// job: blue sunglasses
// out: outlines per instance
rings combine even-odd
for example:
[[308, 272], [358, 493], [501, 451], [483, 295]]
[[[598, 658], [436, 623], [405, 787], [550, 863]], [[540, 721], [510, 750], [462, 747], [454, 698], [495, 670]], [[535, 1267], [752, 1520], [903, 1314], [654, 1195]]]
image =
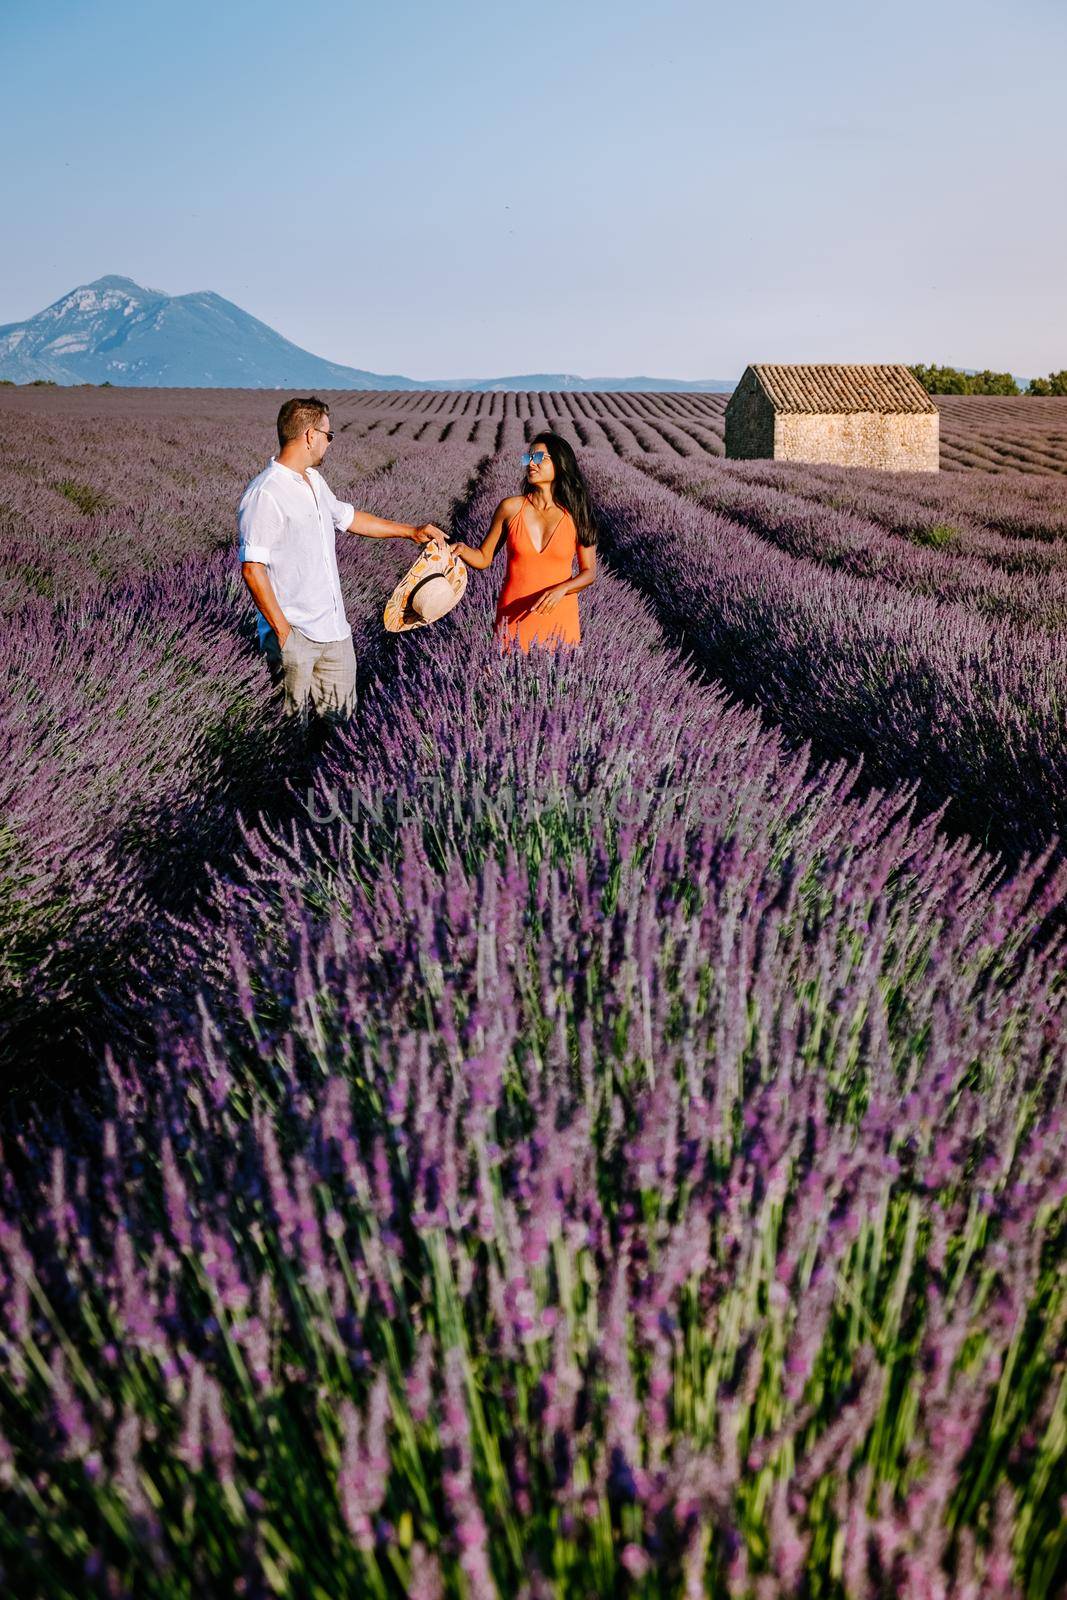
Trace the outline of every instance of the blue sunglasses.
[[539, 465], [547, 458], [547, 451], [540, 450], [533, 453], [524, 453], [521, 458], [522, 466], [528, 466], [532, 464]]

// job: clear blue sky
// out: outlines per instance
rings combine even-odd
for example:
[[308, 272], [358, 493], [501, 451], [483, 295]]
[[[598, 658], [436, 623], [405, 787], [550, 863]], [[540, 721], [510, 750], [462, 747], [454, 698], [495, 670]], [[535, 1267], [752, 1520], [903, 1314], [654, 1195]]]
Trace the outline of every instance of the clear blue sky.
[[749, 8], [735, 0], [547, 0], [526, 8], [469, 0], [449, 4], [167, 0], [1, 0], [0, 13], [1, 250], [0, 323], [29, 316], [76, 285], [112, 271], [175, 294], [211, 287], [315, 353], [372, 370], [435, 378], [562, 370], [588, 375], [735, 376], [748, 361], [933, 360], [1033, 374], [1067, 366], [1067, 13], [1063, 0], [767, 1]]

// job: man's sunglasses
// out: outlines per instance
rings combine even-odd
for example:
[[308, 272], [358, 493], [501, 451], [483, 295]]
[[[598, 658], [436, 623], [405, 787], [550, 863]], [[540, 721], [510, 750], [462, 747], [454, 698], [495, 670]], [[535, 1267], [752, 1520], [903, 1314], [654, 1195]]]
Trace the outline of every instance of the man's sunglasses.
[[334, 432], [330, 430], [326, 430], [316, 427], [312, 431], [323, 433], [329, 442], [332, 442], [334, 436]]
[[546, 458], [548, 453], [545, 451], [538, 451], [531, 453], [523, 453], [521, 460], [523, 466], [536, 465], [540, 465]]

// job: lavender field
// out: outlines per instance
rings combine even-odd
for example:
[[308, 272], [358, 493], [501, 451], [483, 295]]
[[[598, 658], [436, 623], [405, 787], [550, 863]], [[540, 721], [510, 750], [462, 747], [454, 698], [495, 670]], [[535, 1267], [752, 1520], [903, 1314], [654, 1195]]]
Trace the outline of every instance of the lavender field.
[[503, 658], [489, 637], [501, 562], [433, 629], [387, 636], [380, 611], [411, 546], [338, 538], [361, 678], [356, 720], [313, 754], [295, 739], [271, 698], [236, 560], [235, 500], [272, 451], [277, 396], [255, 391], [105, 391], [7, 390], [0, 400], [1, 1013], [0, 1348], [0, 1588], [22, 1597], [683, 1597], [982, 1600], [1067, 1593], [1067, 851], [1067, 400], [943, 397], [941, 474], [915, 477], [722, 459], [722, 395], [335, 394], [326, 474], [335, 491], [383, 516], [436, 521], [477, 545], [500, 498], [516, 488], [522, 444], [547, 422], [574, 441], [602, 517], [598, 579], [582, 599], [578, 651]]

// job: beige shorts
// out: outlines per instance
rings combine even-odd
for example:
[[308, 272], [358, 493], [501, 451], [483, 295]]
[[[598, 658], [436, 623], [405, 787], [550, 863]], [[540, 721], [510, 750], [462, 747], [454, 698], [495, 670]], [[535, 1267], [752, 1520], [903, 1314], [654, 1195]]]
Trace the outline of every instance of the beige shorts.
[[354, 711], [356, 695], [356, 664], [351, 636], [341, 640], [318, 642], [310, 639], [297, 628], [292, 626], [282, 650], [273, 631], [267, 633], [263, 645], [273, 685], [283, 688], [285, 713], [306, 721], [312, 706], [319, 717], [332, 722], [345, 722]]

